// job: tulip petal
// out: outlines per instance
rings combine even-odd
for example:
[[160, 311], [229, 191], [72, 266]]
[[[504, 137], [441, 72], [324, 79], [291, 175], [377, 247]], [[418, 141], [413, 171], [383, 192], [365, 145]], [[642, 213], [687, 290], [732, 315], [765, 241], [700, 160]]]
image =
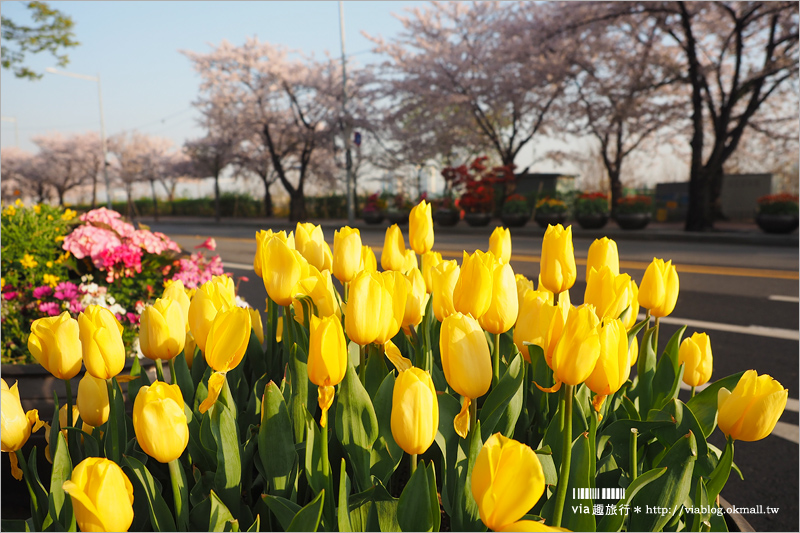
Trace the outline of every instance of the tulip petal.
[[[78, 485], [71, 480], [67, 480], [63, 484], [62, 488], [78, 505], [84, 507], [85, 513], [80, 513], [82, 518], [80, 526], [82, 531], [111, 531], [104, 524], [96, 507], [86, 493], [82, 491]], [[76, 504], [76, 515], [80, 512]]]
[[389, 339], [384, 345], [384, 352], [386, 356], [399, 372], [401, 372], [409, 369], [413, 366], [411, 360], [402, 356], [402, 355], [398, 347]]
[[461, 410], [458, 415], [454, 418], [454, 428], [456, 433], [462, 438], [466, 439], [470, 428], [470, 417], [468, 412], [471, 401], [470, 397], [465, 397]]
[[9, 457], [10, 459], [12, 476], [18, 481], [22, 481], [23, 477], [23, 471], [19, 468], [18, 463], [18, 459], [15, 452], [9, 452]]
[[335, 388], [331, 386], [318, 386], [318, 402], [321, 409], [320, 424], [322, 428], [327, 428], [327, 413], [333, 402], [335, 393]]
[[210, 376], [208, 382], [208, 397], [199, 405], [199, 412], [202, 414], [206, 412], [217, 400], [225, 380], [225, 374], [216, 372]]

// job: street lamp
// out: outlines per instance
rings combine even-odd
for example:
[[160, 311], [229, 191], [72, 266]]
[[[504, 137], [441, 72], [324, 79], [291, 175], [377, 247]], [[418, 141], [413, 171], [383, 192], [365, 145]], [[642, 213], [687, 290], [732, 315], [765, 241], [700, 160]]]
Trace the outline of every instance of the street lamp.
[[103, 156], [103, 172], [107, 196], [107, 208], [112, 209], [111, 196], [111, 191], [107, 168], [107, 147], [105, 130], [104, 115], [102, 101], [102, 95], [100, 75], [95, 76], [85, 75], [58, 70], [52, 67], [48, 67], [44, 70], [49, 73], [70, 77], [92, 81], [96, 81], [98, 85], [98, 93], [100, 113], [101, 131], [101, 140]]

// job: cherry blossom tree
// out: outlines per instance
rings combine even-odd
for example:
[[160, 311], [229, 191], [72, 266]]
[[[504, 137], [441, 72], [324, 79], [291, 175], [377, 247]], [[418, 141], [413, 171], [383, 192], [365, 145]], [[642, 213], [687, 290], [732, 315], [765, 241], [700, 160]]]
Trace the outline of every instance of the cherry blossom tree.
[[46, 183], [36, 179], [33, 170], [33, 154], [14, 146], [0, 149], [0, 174], [2, 174], [2, 180], [0, 180], [1, 194], [4, 200], [23, 195], [34, 195], [38, 197], [41, 203], [45, 199], [48, 187]]
[[94, 131], [83, 134], [74, 134], [66, 137], [59, 133], [36, 136], [32, 140], [40, 150], [36, 155], [37, 163], [40, 167], [40, 178], [52, 187], [56, 194], [60, 205], [64, 205], [64, 197], [67, 192], [88, 183], [93, 183], [93, 202], [96, 201], [96, 185], [98, 173], [102, 167], [102, 150], [99, 137]]
[[172, 143], [167, 139], [149, 136], [135, 131], [121, 132], [112, 136], [108, 140], [109, 152], [113, 154], [115, 160], [112, 167], [117, 177], [122, 183], [125, 189], [127, 200], [127, 216], [133, 219], [138, 215], [133, 199], [133, 187], [135, 183], [149, 181], [154, 195], [154, 183], [160, 171], [161, 161]]

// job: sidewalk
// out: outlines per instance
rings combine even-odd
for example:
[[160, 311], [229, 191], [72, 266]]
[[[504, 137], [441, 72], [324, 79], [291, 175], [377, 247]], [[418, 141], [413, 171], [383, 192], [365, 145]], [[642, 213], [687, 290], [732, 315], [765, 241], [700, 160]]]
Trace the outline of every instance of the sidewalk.
[[[761, 231], [755, 223], [739, 222], [717, 222], [713, 230], [706, 232], [685, 232], [681, 222], [652, 222], [643, 230], [622, 230], [611, 220], [604, 228], [592, 230], [583, 229], [575, 223], [568, 220], [567, 224], [572, 224], [574, 239], [593, 239], [606, 236], [615, 240], [635, 240], [758, 245], [781, 247], [798, 247], [799, 238], [797, 230], [790, 234], [768, 234]], [[283, 230], [292, 231], [296, 225], [283, 218], [223, 218], [217, 223], [213, 217], [161, 216], [157, 223], [152, 216], [137, 219], [143, 224], [157, 226], [180, 226], [189, 229], [213, 226], [221, 228], [252, 228], [254, 232], [262, 229]], [[503, 224], [498, 218], [485, 227], [472, 227], [462, 220], [457, 225], [450, 227], [435, 226], [435, 231], [442, 234], [465, 235], [476, 235], [490, 234], [496, 226]], [[347, 219], [309, 219], [308, 222], [321, 225], [326, 234], [331, 238], [334, 231], [347, 224]], [[532, 220], [522, 227], [511, 229], [513, 235], [536, 237], [542, 237], [545, 230]], [[377, 224], [368, 224], [357, 218], [354, 225], [362, 232], [384, 232], [389, 225], [387, 221]]]

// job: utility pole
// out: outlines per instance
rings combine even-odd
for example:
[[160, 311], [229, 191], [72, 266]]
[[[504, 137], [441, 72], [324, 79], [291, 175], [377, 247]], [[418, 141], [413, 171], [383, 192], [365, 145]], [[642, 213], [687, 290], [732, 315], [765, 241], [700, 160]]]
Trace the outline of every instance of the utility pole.
[[347, 81], [346, 72], [345, 40], [344, 25], [343, 4], [342, 0], [339, 0], [339, 7], [340, 28], [341, 44], [342, 66], [342, 103], [343, 125], [343, 132], [346, 163], [346, 187], [348, 220], [348, 224], [353, 226], [355, 217], [354, 184], [352, 172], [352, 156], [350, 146], [350, 139], [351, 131], [346, 109], [347, 98], [346, 81]]

